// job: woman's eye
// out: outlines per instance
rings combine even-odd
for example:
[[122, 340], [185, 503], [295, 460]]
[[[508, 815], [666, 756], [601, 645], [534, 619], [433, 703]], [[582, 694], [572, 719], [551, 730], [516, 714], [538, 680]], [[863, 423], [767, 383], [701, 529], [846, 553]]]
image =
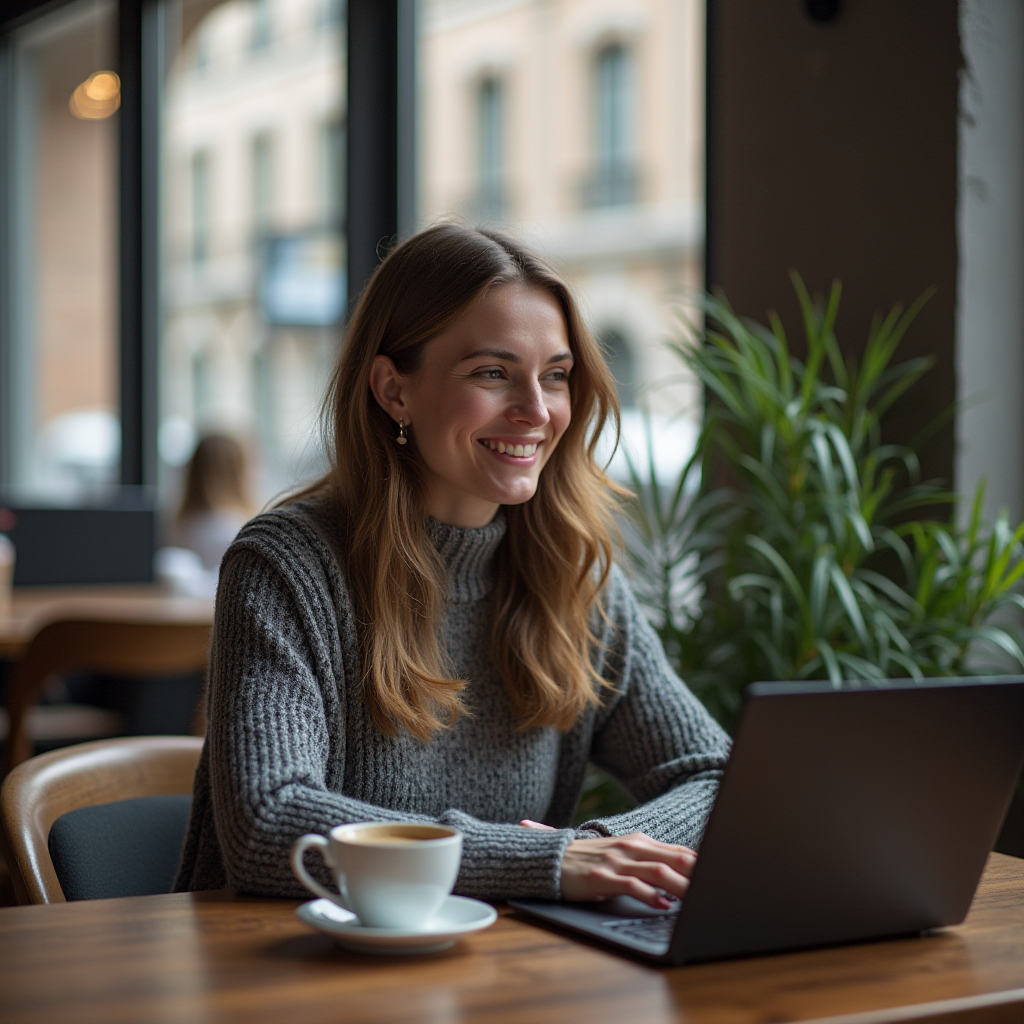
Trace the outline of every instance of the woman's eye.
[[557, 383], [566, 383], [569, 379], [569, 372], [565, 370], [559, 369], [552, 372], [549, 376], [550, 379]]
[[501, 380], [504, 376], [504, 371], [499, 368], [489, 368], [479, 372], [478, 375], [485, 379], [492, 380]]

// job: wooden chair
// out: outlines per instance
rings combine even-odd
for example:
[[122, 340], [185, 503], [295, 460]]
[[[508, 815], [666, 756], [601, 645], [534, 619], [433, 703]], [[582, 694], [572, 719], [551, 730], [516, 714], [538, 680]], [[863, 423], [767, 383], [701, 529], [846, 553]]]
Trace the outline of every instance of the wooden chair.
[[186, 736], [132, 737], [91, 742], [48, 752], [21, 763], [6, 779], [0, 791], [0, 845], [10, 870], [16, 896], [20, 903], [47, 903], [66, 902], [47, 844], [53, 824], [61, 815], [76, 809], [141, 797], [190, 793], [203, 742], [202, 738]]
[[32, 743], [26, 727], [29, 709], [36, 705], [47, 676], [83, 669], [132, 676], [174, 675], [205, 672], [210, 629], [209, 625], [190, 622], [97, 619], [55, 621], [45, 625], [33, 639], [14, 671], [8, 698], [9, 728], [4, 750], [4, 772], [8, 772], [32, 754]]

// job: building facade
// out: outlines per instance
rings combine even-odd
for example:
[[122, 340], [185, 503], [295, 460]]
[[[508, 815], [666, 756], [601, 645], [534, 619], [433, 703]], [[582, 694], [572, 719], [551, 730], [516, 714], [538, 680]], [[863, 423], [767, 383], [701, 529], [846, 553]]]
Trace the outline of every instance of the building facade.
[[[669, 469], [684, 453], [700, 410], [695, 389], [679, 381], [680, 365], [663, 344], [678, 333], [678, 303], [703, 283], [703, 7], [693, 0], [421, 0], [418, 12], [418, 217], [421, 227], [447, 218], [504, 228], [536, 246], [565, 271], [580, 295], [591, 327], [604, 343], [620, 386], [628, 436], [641, 437], [638, 407], [651, 406]], [[326, 0], [231, 0], [182, 8], [180, 45], [169, 69], [164, 116], [164, 296], [162, 451], [169, 463], [181, 458], [193, 437], [206, 429], [227, 429], [253, 439], [262, 454], [265, 494], [289, 485], [317, 468], [317, 412], [343, 316], [344, 7]]]

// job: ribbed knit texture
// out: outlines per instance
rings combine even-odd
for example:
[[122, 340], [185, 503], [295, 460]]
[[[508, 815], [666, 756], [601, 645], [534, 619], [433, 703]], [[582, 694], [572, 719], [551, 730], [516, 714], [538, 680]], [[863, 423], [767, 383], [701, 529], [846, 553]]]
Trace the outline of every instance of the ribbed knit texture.
[[[308, 895], [289, 870], [288, 850], [298, 836], [348, 822], [370, 820], [437, 821], [464, 832], [464, 854], [455, 892], [483, 898], [559, 898], [561, 857], [573, 837], [643, 832], [660, 840], [698, 846], [728, 753], [729, 739], [668, 666], [659, 641], [638, 609], [622, 574], [615, 568], [605, 593], [607, 622], [602, 623], [594, 667], [616, 687], [600, 709], [584, 714], [566, 734], [548, 728], [517, 732], [507, 695], [487, 655], [495, 554], [506, 532], [503, 513], [482, 529], [461, 529], [431, 522], [431, 536], [449, 572], [451, 599], [442, 625], [444, 641], [460, 676], [469, 682], [463, 696], [471, 712], [425, 744], [404, 732], [389, 738], [375, 727], [363, 697], [355, 616], [344, 578], [342, 542], [330, 501], [322, 497], [260, 515], [243, 528], [222, 564], [211, 650], [207, 739], [196, 777], [192, 814], [175, 891], [233, 887], [251, 893], [296, 897]], [[615, 775], [642, 804], [630, 812], [569, 829], [589, 759]], [[558, 831], [531, 830], [516, 824], [523, 817], [545, 822]], [[310, 855], [306, 864], [326, 882], [319, 857]]]

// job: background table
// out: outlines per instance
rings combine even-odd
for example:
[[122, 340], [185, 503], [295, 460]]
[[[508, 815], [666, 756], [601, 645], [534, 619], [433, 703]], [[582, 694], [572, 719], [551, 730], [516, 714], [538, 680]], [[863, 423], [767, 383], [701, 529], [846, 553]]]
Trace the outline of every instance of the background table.
[[213, 601], [176, 596], [159, 586], [142, 584], [127, 586], [98, 586], [15, 588], [9, 614], [0, 614], [0, 659], [16, 660], [39, 629], [48, 622], [58, 619], [90, 618], [137, 619], [211, 624], [213, 616]]
[[449, 952], [421, 958], [390, 959], [346, 953], [295, 920], [295, 902], [240, 897], [225, 893], [162, 896], [0, 909], [0, 1019], [6, 1024], [68, 1020], [109, 1024], [132, 1021], [191, 1022], [381, 1022], [578, 1024], [668, 1024], [760, 1024], [796, 1020], [828, 1020], [833, 1024], [877, 1024], [884, 1021], [941, 1021], [945, 1024], [1018, 1022], [1024, 1020], [1024, 861], [994, 854], [968, 919], [963, 925], [924, 937], [669, 969], [649, 966], [531, 925], [505, 912], [493, 928], [463, 940]]

